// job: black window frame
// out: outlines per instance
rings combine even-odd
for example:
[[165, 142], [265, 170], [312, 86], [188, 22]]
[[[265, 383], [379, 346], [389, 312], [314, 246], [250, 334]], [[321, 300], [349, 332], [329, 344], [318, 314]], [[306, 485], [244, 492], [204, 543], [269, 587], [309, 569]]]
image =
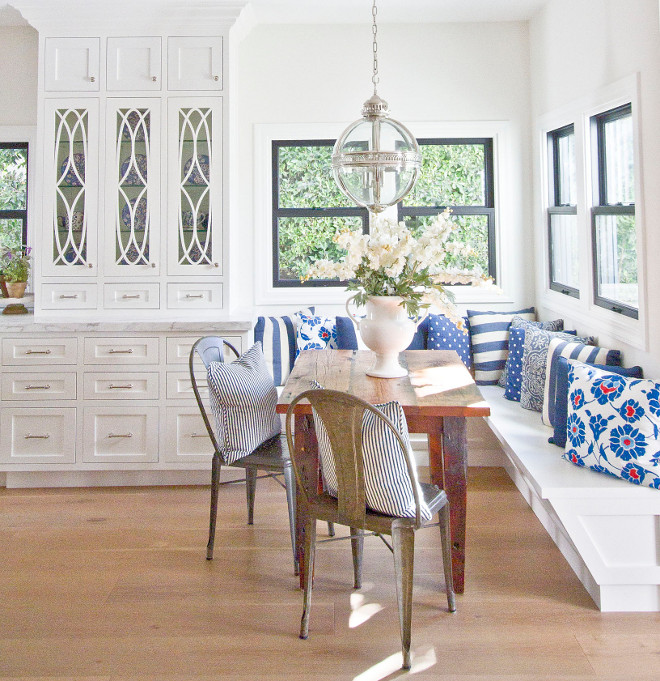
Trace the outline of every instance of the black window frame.
[[559, 165], [559, 144], [561, 139], [570, 135], [575, 135], [575, 127], [572, 123], [547, 133], [548, 156], [550, 168], [549, 179], [549, 204], [547, 209], [548, 251], [548, 280], [549, 288], [564, 295], [580, 299], [580, 290], [565, 283], [558, 282], [553, 280], [554, 263], [553, 258], [552, 220], [554, 215], [577, 215], [577, 204], [566, 204], [561, 201], [561, 171]]
[[[28, 207], [29, 185], [29, 167], [26, 178], [25, 209], [20, 209], [4, 210], [0, 208], [0, 219], [17, 219], [22, 221], [22, 247], [25, 248], [28, 244]], [[29, 164], [29, 142], [0, 142], [0, 149], [25, 149], [27, 162]]]
[[407, 217], [420, 217], [437, 215], [450, 207], [453, 215], [485, 215], [487, 219], [488, 243], [488, 275], [497, 281], [497, 261], [495, 215], [495, 195], [494, 172], [493, 138], [489, 137], [451, 138], [417, 138], [418, 145], [436, 145], [440, 146], [453, 145], [466, 145], [471, 144], [484, 146], [484, 198], [486, 203], [482, 206], [478, 205], [462, 206], [455, 205], [445, 206], [407, 206], [402, 200], [397, 204], [398, 220], [402, 221]]
[[271, 152], [272, 164], [272, 243], [273, 247], [272, 260], [272, 284], [274, 288], [299, 288], [312, 285], [322, 287], [346, 287], [347, 281], [313, 279], [303, 284], [299, 279], [279, 279], [279, 219], [285, 217], [361, 217], [363, 233], [367, 233], [369, 226], [368, 212], [366, 208], [355, 207], [285, 208], [279, 206], [279, 149], [283, 147], [304, 146], [327, 146], [334, 147], [336, 140], [332, 139], [272, 140]]
[[[620, 302], [611, 300], [600, 295], [598, 290], [599, 262], [598, 264], [596, 220], [598, 216], [635, 215], [635, 204], [609, 203], [607, 193], [607, 163], [604, 131], [606, 123], [632, 115], [632, 102], [624, 104], [592, 116], [590, 120], [592, 137], [593, 169], [593, 186], [594, 190], [593, 203], [591, 209], [591, 224], [594, 304], [598, 306], [619, 314], [635, 319], [639, 319], [639, 309]], [[639, 263], [639, 251], [636, 255]]]

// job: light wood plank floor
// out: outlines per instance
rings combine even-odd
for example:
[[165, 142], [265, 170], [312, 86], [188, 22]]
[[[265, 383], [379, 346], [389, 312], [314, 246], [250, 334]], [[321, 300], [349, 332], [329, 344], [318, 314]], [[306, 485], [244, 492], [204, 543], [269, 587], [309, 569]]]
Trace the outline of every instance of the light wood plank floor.
[[[352, 592], [349, 542], [319, 545], [309, 641], [297, 639], [302, 599], [292, 572], [283, 489], [271, 481], [259, 481], [255, 526], [246, 527], [243, 484], [222, 487], [215, 561], [205, 561], [209, 489], [196, 487], [45, 490], [0, 490], [0, 679], [151, 681], [267, 681], [308, 679], [374, 681], [399, 678], [400, 650], [391, 554], [375, 537], [365, 541], [364, 589]], [[447, 614], [437, 527], [418, 533], [413, 620], [413, 680], [504, 681], [558, 680], [565, 681], [657, 681], [660, 677], [660, 616], [656, 614], [601, 614], [502, 469], [470, 469], [466, 593], [458, 598], [458, 613]]]

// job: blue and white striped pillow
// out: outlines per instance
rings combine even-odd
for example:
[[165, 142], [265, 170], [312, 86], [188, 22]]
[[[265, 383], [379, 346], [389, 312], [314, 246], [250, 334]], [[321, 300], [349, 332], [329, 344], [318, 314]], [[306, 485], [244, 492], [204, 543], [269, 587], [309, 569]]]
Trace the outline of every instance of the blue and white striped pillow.
[[264, 442], [280, 433], [281, 421], [275, 410], [278, 399], [277, 391], [268, 370], [260, 343], [256, 343], [238, 359], [231, 363], [210, 362], [207, 374], [211, 409], [215, 418], [216, 426], [216, 437], [224, 463], [230, 464], [248, 455]]
[[[293, 367], [297, 353], [297, 313], [291, 315], [278, 317], [258, 317], [254, 330], [254, 342], [261, 342], [265, 359], [276, 386], [284, 385]], [[314, 315], [314, 306], [300, 311], [300, 313]]]
[[[419, 485], [417, 478], [411, 483], [404, 455], [397, 440], [387, 425], [370, 412], [365, 412], [362, 426], [365, 497], [366, 506], [373, 511], [396, 517], [414, 518], [416, 508], [412, 484]], [[325, 491], [332, 496], [337, 497], [338, 485], [334, 459], [328, 434], [318, 414], [314, 410], [314, 419]], [[373, 405], [393, 422], [410, 451], [409, 433], [403, 409], [397, 401]], [[420, 490], [420, 515], [423, 520], [430, 520], [432, 516]], [[316, 383], [315, 388], [321, 387]]]
[[554, 418], [557, 386], [558, 357], [563, 357], [580, 361], [587, 364], [621, 366], [621, 352], [617, 350], [611, 350], [578, 342], [567, 341], [556, 338], [549, 341], [545, 379], [542, 418], [544, 425], [554, 426]]
[[535, 308], [531, 307], [520, 310], [503, 313], [488, 311], [467, 310], [472, 350], [472, 357], [476, 383], [480, 385], [496, 385], [505, 366], [508, 352], [509, 328], [515, 314], [526, 320], [535, 320]]

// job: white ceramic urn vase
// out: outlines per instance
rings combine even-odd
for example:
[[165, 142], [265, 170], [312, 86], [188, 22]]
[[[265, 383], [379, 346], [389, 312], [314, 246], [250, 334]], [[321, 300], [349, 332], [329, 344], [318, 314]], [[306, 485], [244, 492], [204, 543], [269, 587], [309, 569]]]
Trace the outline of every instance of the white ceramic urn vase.
[[365, 345], [375, 353], [375, 362], [371, 369], [367, 371], [367, 375], [382, 378], [397, 378], [406, 376], [408, 372], [399, 362], [399, 353], [406, 349], [411, 343], [416, 330], [424, 317], [414, 320], [409, 318], [402, 303], [403, 299], [398, 296], [370, 296], [364, 308], [365, 316], [360, 318], [352, 313], [349, 307], [355, 295], [346, 302], [346, 308], [349, 316], [353, 321], [359, 332]]

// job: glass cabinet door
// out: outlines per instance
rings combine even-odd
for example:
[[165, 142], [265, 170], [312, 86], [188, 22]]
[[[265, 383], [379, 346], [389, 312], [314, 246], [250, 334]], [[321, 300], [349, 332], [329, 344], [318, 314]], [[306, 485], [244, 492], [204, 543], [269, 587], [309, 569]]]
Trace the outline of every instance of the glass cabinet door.
[[47, 275], [88, 276], [96, 274], [97, 187], [98, 113], [95, 102], [87, 101], [81, 106], [62, 106], [52, 103], [48, 105], [47, 115], [54, 125], [52, 164], [47, 163], [45, 169], [46, 224], [50, 235], [49, 244], [43, 256], [43, 273]]
[[170, 113], [170, 126], [175, 125], [176, 145], [172, 145], [170, 169], [174, 176], [170, 183], [170, 196], [174, 196], [174, 202], [170, 204], [170, 255], [169, 272], [175, 274], [220, 274], [220, 244], [222, 219], [220, 202], [221, 190], [219, 143], [221, 132], [219, 109], [217, 104], [206, 106], [183, 106], [175, 102]]
[[158, 273], [158, 253], [159, 153], [158, 131], [159, 127], [158, 102], [152, 101], [142, 106], [134, 102], [129, 106], [122, 106], [123, 102], [111, 101], [107, 119], [108, 131], [108, 148], [115, 151], [108, 156], [112, 162], [108, 167], [109, 176], [107, 180], [108, 191], [105, 250], [107, 271], [119, 276], [137, 274], [154, 275]]

